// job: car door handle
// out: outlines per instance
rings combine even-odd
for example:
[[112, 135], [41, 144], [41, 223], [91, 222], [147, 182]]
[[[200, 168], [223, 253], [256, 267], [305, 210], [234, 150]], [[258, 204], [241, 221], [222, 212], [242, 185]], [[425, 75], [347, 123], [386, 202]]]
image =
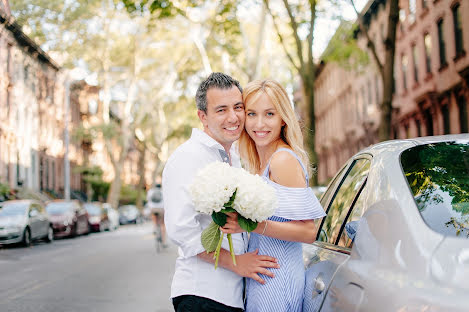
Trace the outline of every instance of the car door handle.
[[321, 276], [318, 276], [314, 281], [314, 288], [317, 293], [320, 294], [325, 290], [325, 284]]

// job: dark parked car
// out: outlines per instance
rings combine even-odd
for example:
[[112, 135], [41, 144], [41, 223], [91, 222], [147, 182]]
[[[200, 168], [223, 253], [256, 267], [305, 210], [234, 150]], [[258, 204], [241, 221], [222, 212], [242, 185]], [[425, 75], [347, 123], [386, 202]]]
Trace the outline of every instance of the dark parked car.
[[98, 232], [110, 229], [109, 219], [107, 214], [101, 202], [91, 202], [89, 203], [84, 203], [83, 206], [86, 210], [88, 212], [90, 229], [95, 232]]
[[48, 242], [53, 242], [53, 230], [52, 225], [42, 203], [34, 200], [12, 200], [3, 202], [2, 207], [0, 210], [0, 244], [22, 243], [25, 246], [29, 246], [33, 240], [40, 239], [44, 239]]
[[118, 212], [119, 210], [119, 222], [121, 225], [126, 224], [132, 223], [134, 224], [141, 223], [143, 219], [142, 215], [138, 209], [135, 205], [126, 205], [119, 207]]
[[74, 237], [78, 235], [89, 233], [88, 213], [81, 205], [78, 200], [55, 200], [47, 203], [46, 208], [53, 226], [55, 237]]

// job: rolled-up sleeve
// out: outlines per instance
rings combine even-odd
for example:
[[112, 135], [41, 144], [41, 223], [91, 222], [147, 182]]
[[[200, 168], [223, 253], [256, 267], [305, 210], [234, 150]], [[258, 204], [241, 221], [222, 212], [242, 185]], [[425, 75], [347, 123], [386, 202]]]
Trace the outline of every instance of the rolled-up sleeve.
[[193, 160], [188, 162], [177, 157], [167, 164], [163, 172], [162, 186], [165, 209], [165, 224], [168, 236], [180, 249], [183, 258], [188, 258], [196, 255], [204, 251], [201, 241], [202, 226], [200, 224], [197, 217], [198, 213], [196, 212], [190, 196], [189, 189], [198, 168], [192, 164]]

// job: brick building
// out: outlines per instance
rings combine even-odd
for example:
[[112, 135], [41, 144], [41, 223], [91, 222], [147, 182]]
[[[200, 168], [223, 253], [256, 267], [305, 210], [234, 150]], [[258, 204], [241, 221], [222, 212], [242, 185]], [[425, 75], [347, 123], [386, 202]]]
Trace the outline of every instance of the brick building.
[[[461, 0], [401, 0], [396, 42], [395, 65], [395, 91], [393, 99], [393, 138], [410, 138], [420, 136], [468, 132], [469, 66], [469, 21], [469, 1]], [[382, 83], [372, 59], [370, 55], [370, 65], [363, 71], [350, 71], [332, 63], [323, 64], [318, 72], [315, 91], [316, 107], [316, 148], [319, 158], [319, 182], [326, 183], [351, 155], [363, 148], [378, 141], [377, 131], [379, 124], [379, 105], [382, 94]], [[388, 0], [370, 0], [363, 10], [364, 20], [369, 28], [369, 34], [376, 46], [378, 55], [383, 59], [387, 19]], [[365, 37], [358, 34], [358, 43], [365, 50], [366, 44]]]

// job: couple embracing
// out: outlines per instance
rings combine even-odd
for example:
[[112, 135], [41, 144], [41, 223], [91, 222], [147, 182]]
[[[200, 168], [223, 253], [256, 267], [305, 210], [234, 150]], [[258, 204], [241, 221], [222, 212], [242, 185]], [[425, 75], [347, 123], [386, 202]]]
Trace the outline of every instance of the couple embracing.
[[[301, 242], [312, 243], [315, 239], [317, 231], [312, 220], [325, 216], [324, 212], [308, 185], [310, 170], [307, 154], [303, 147], [303, 140], [299, 124], [285, 89], [273, 80], [259, 80], [248, 83], [243, 91], [238, 81], [222, 73], [213, 73], [199, 85], [196, 95], [198, 116], [203, 125], [204, 130], [193, 129], [190, 139], [177, 148], [168, 160], [163, 173], [163, 189], [165, 201], [165, 221], [168, 235], [179, 248], [171, 290], [171, 295], [175, 311], [207, 311], [287, 312], [302, 311], [304, 285], [305, 281]], [[213, 254], [205, 252], [200, 239], [202, 230], [211, 223], [211, 216], [196, 212], [189, 193], [190, 185], [197, 172], [208, 164], [217, 161], [222, 161], [241, 168], [241, 160], [246, 169], [265, 178], [268, 183], [275, 188], [278, 206], [273, 216], [259, 224], [249, 236], [238, 225], [236, 213], [231, 213], [222, 231], [232, 234], [237, 265], [233, 264], [226, 239], [223, 241], [218, 263], [219, 267], [215, 271]], [[234, 145], [237, 140], [240, 159]]]

